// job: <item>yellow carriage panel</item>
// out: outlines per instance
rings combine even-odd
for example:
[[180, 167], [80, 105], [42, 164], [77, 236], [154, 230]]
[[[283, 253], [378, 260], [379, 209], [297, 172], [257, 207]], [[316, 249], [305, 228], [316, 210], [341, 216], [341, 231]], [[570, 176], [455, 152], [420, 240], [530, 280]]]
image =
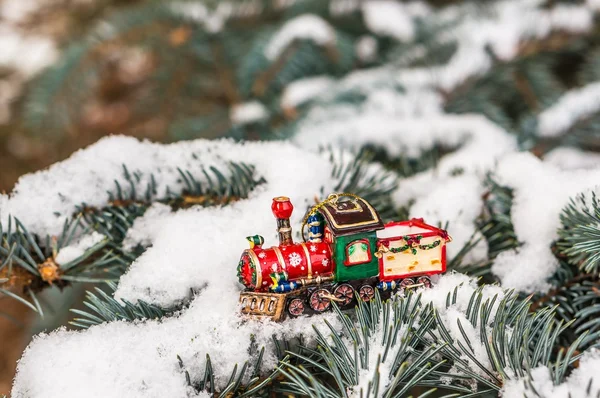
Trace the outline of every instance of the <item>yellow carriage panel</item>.
[[403, 239], [390, 241], [389, 248], [382, 253], [382, 273], [384, 279], [389, 279], [396, 276], [401, 277], [407, 276], [411, 274], [423, 274], [441, 272], [443, 271], [444, 251], [446, 242], [438, 236], [423, 237], [420, 242], [420, 245], [429, 245], [439, 241], [438, 246], [430, 249], [424, 250], [418, 247], [410, 247], [403, 251], [394, 254], [393, 249], [405, 247], [408, 243]]

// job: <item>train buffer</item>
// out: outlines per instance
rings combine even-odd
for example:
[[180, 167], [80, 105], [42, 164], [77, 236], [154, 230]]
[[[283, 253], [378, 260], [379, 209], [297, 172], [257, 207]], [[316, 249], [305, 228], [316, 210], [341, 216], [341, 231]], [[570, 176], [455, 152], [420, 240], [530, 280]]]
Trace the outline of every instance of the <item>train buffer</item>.
[[254, 292], [249, 291], [240, 293], [241, 313], [255, 318], [269, 318], [275, 321], [279, 321], [283, 318], [284, 314], [285, 301], [288, 294]]

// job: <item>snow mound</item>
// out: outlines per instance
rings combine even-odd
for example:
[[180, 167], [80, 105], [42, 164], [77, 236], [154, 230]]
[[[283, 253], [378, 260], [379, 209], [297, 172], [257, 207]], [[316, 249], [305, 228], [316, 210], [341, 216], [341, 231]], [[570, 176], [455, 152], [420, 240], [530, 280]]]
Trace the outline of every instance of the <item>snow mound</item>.
[[501, 280], [504, 287], [516, 288], [521, 291], [543, 291], [550, 288], [546, 281], [558, 267], [558, 262], [551, 250], [551, 243], [558, 238], [557, 231], [560, 225], [559, 214], [568, 201], [579, 193], [597, 186], [600, 179], [600, 169], [563, 171], [550, 164], [545, 163], [528, 153], [519, 153], [506, 156], [500, 163], [496, 172], [499, 183], [513, 189], [514, 199], [511, 215], [517, 239], [524, 244], [516, 250], [503, 252], [496, 259], [492, 270]]
[[335, 30], [330, 26], [328, 22], [318, 16], [309, 14], [305, 14], [294, 18], [285, 23], [283, 27], [278, 31], [270, 41], [265, 50], [265, 54], [268, 59], [273, 60], [280, 56], [285, 49], [294, 41], [304, 39], [313, 41], [319, 45], [331, 45], [335, 43], [336, 37]]
[[[275, 196], [287, 193], [293, 197], [297, 184], [306, 184], [308, 197], [312, 198], [322, 186], [331, 189], [327, 178], [330, 174], [329, 163], [319, 155], [299, 149], [288, 143], [275, 142], [265, 143], [235, 143], [231, 140], [210, 141], [206, 140], [187, 141], [168, 145], [155, 144], [148, 141], [141, 142], [131, 137], [113, 136], [101, 139], [95, 144], [74, 154], [70, 158], [47, 169], [20, 177], [13, 191], [0, 208], [0, 220], [5, 223], [9, 215], [19, 218], [31, 232], [56, 235], [61, 232], [65, 220], [76, 211], [76, 207], [84, 203], [90, 206], [104, 206], [108, 200], [108, 191], [114, 191], [116, 182], [125, 190], [129, 189], [129, 183], [125, 177], [123, 166], [127, 167], [130, 174], [136, 173], [138, 177], [135, 183], [136, 192], [145, 192], [153, 175], [157, 193], [152, 199], [165, 198], [167, 187], [174, 193], [182, 192], [186, 187], [178, 170], [188, 171], [201, 182], [205, 182], [202, 171], [215, 167], [227, 176], [227, 164], [242, 161], [257, 169], [257, 176], [273, 182], [273, 191], [278, 191]], [[310, 167], [314, 167], [319, 178], [310, 175]], [[305, 170], [304, 174], [296, 171]]]
[[522, 379], [506, 381], [503, 391], [503, 397], [513, 397], [534, 396], [531, 386], [535, 389], [537, 395], [547, 398], [561, 398], [565, 397], [580, 398], [600, 395], [600, 382], [597, 377], [600, 366], [600, 351], [595, 348], [584, 353], [580, 359], [578, 367], [569, 375], [564, 383], [555, 385], [549, 369], [545, 366], [534, 368], [531, 372], [531, 378], [527, 381]]

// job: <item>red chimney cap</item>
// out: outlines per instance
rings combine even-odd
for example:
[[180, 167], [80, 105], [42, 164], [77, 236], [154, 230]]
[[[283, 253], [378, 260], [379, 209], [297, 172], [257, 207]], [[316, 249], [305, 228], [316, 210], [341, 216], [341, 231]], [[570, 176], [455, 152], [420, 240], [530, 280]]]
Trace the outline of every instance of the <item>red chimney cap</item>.
[[293, 206], [291, 202], [289, 197], [281, 196], [273, 198], [272, 204], [271, 208], [273, 213], [276, 218], [281, 219], [285, 219], [290, 218], [293, 210]]

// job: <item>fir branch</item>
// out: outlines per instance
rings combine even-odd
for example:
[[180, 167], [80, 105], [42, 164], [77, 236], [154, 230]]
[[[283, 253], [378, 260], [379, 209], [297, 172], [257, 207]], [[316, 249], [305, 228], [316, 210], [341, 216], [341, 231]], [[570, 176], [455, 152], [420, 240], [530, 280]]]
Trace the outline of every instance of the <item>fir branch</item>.
[[126, 236], [127, 231], [133, 224], [136, 218], [142, 216], [153, 203], [161, 203], [171, 206], [174, 210], [196, 206], [208, 207], [213, 206], [223, 206], [248, 197], [249, 193], [257, 186], [265, 182], [264, 178], [255, 176], [255, 168], [242, 162], [231, 162], [226, 165], [227, 171], [222, 171], [213, 166], [207, 169], [202, 169], [202, 176], [195, 176], [188, 171], [178, 169], [180, 177], [177, 182], [180, 187], [168, 187], [162, 197], [158, 195], [154, 176], [150, 176], [150, 181], [142, 192], [136, 189], [140, 181], [140, 175], [136, 172], [130, 172], [127, 167], [123, 164], [123, 175], [127, 183], [125, 187], [115, 180], [115, 189], [108, 192], [109, 205], [101, 208], [95, 208], [82, 204], [78, 209], [76, 215], [81, 216], [85, 224], [105, 235], [110, 237], [113, 242], [120, 244]]
[[325, 320], [331, 334], [325, 337], [316, 327], [317, 346], [315, 350], [305, 348], [306, 353], [289, 353], [300, 361], [302, 365], [283, 364], [278, 368], [287, 380], [283, 385], [282, 391], [312, 397], [347, 397], [348, 392], [365, 396], [401, 397], [406, 395], [413, 387], [431, 382], [435, 370], [445, 362], [432, 360], [444, 347], [437, 345], [427, 347], [422, 351], [415, 351], [419, 342], [418, 336], [426, 331], [428, 323], [416, 324], [420, 312], [419, 299], [410, 294], [407, 299], [382, 302], [378, 292], [371, 304], [360, 301], [355, 310], [354, 322], [334, 305], [337, 313], [344, 326], [340, 332]]
[[[205, 391], [211, 394], [211, 396], [230, 397], [269, 397], [270, 393], [269, 389], [273, 387], [273, 384], [278, 382], [279, 369], [276, 369], [266, 376], [260, 376], [264, 354], [264, 346], [258, 354], [254, 363], [250, 364], [247, 360], [238, 371], [238, 365], [235, 364], [227, 382], [224, 388], [218, 389], [215, 383], [215, 376], [210, 357], [207, 353], [205, 368], [202, 378], [192, 378], [183, 361], [179, 355], [177, 357], [181, 371], [184, 372], [187, 384], [192, 389], [197, 393]], [[281, 363], [287, 363], [288, 357], [281, 359]]]
[[[288, 353], [298, 360], [297, 364], [283, 363], [278, 367], [286, 379], [278, 391], [316, 397], [347, 397], [347, 393], [391, 397], [407, 396], [418, 386], [439, 391], [453, 391], [466, 396], [473, 394], [498, 394], [507, 380], [528, 377], [532, 368], [543, 365], [549, 368], [555, 385], [563, 382], [579, 356], [578, 349], [586, 339], [587, 332], [583, 332], [568, 348], [561, 348], [559, 336], [573, 323], [554, 322], [554, 308], [544, 308], [535, 312], [530, 311], [531, 302], [507, 291], [501, 300], [496, 296], [484, 300], [481, 286], [470, 298], [467, 310], [454, 317], [442, 317], [432, 303], [422, 306], [420, 295], [412, 294], [382, 302], [378, 294], [371, 303], [359, 302], [353, 316], [343, 313], [335, 307], [342, 326], [341, 331], [324, 321], [331, 333], [326, 336], [317, 330], [317, 348]], [[451, 312], [459, 299], [458, 285], [447, 297], [446, 308]]]
[[402, 154], [395, 156], [388, 154], [385, 148], [371, 145], [366, 145], [361, 148], [361, 152], [365, 152], [375, 160], [383, 165], [387, 169], [396, 173], [400, 177], [406, 178], [414, 175], [420, 172], [430, 169], [435, 168], [441, 158], [445, 155], [452, 152], [458, 148], [446, 147], [437, 144], [423, 151], [416, 157], [407, 156]]
[[[48, 286], [55, 285], [61, 288], [75, 282], [103, 282], [117, 279], [142, 252], [144, 248], [136, 248], [132, 251], [123, 250], [122, 242], [136, 218], [140, 217], [155, 202], [166, 204], [176, 209], [198, 206], [222, 206], [247, 197], [251, 190], [266, 181], [255, 175], [255, 167], [242, 163], [231, 162], [226, 165], [228, 169], [225, 173], [214, 167], [202, 170], [202, 176], [197, 177], [186, 171], [179, 170], [181, 178], [177, 181], [179, 188], [166, 188], [165, 195], [159, 198], [153, 175], [144, 189], [139, 189], [141, 174], [123, 167], [124, 186], [116, 180], [114, 190], [108, 192], [109, 206], [95, 208], [82, 204], [71, 218], [65, 222], [62, 233], [58, 236], [39, 237], [30, 233], [18, 219], [9, 217], [6, 227], [0, 226], [0, 278], [4, 281], [0, 285], [0, 292], [21, 302], [42, 315], [43, 311], [36, 294]], [[143, 303], [138, 304], [139, 308], [125, 302], [125, 312], [109, 311], [109, 307], [116, 309], [122, 304], [109, 301], [100, 302], [92, 295], [87, 297], [92, 304], [92, 311], [101, 312], [103, 320], [122, 319], [132, 319], [137, 316], [152, 317], [163, 314]], [[87, 249], [80, 255], [60, 265], [56, 259], [61, 249], [95, 232], [105, 235], [103, 239]], [[82, 319], [79, 325], [91, 324], [89, 315], [87, 320]]]
[[494, 259], [498, 254], [506, 250], [514, 249], [520, 246], [511, 219], [512, 197], [512, 190], [497, 183], [491, 175], [487, 175], [486, 182], [487, 190], [483, 197], [484, 201], [483, 211], [477, 222], [479, 230], [485, 238], [488, 244], [488, 255], [490, 259]]
[[41, 238], [30, 233], [24, 225], [16, 218], [9, 217], [5, 230], [0, 223], [0, 279], [3, 293], [22, 302], [42, 315], [43, 311], [36, 295], [43, 289], [52, 285], [63, 288], [73, 282], [80, 281], [105, 281], [121, 274], [122, 270], [117, 248], [105, 239], [85, 249], [83, 253], [65, 263], [61, 264], [56, 261], [56, 257], [62, 249], [70, 245], [76, 239], [90, 234], [91, 230], [83, 225], [79, 217], [65, 223], [61, 235]]
[[576, 198], [571, 200], [569, 204], [564, 208], [560, 216], [562, 227], [557, 231], [560, 238], [556, 245], [559, 255], [565, 256], [569, 263], [578, 266], [584, 273], [598, 273], [600, 266], [600, 204], [595, 193], [592, 193], [590, 200], [586, 200], [586, 196], [582, 193]]
[[122, 320], [129, 321], [144, 319], [160, 319], [173, 313], [175, 309], [168, 309], [159, 307], [142, 301], [138, 301], [134, 304], [126, 300], [118, 300], [111, 296], [116, 291], [117, 285], [113, 282], [107, 282], [108, 293], [99, 287], [95, 287], [96, 294], [90, 291], [86, 291], [86, 300], [82, 303], [91, 310], [90, 312], [77, 309], [71, 309], [70, 311], [79, 316], [68, 322], [72, 325], [84, 329], [106, 322]]
[[[463, 339], [452, 338], [448, 328], [453, 326], [444, 323], [431, 304], [428, 310], [436, 320], [436, 330], [431, 336], [446, 343], [443, 353], [461, 374], [492, 390], [500, 391], [505, 381], [516, 377], [521, 378], [527, 376], [533, 367], [543, 365], [554, 371], [555, 384], [562, 384], [569, 368], [579, 356], [574, 353], [588, 333], [584, 333], [564, 352], [559, 350], [559, 355], [555, 357], [558, 337], [570, 325], [562, 322], [554, 323], [554, 308], [547, 308], [531, 313], [529, 299], [521, 300], [512, 292], [506, 292], [495, 308], [497, 296], [483, 301], [481, 288], [471, 296], [468, 310], [462, 322], [460, 317], [455, 320]], [[474, 344], [482, 345], [487, 355], [486, 363], [478, 359]], [[471, 341], [465, 327], [472, 331], [478, 330], [479, 341]], [[456, 290], [453, 296], [448, 295], [447, 308], [456, 302]]]
[[600, 340], [600, 319], [597, 315], [600, 307], [600, 281], [598, 273], [584, 273], [578, 268], [564, 261], [560, 261], [560, 267], [549, 281], [553, 287], [548, 292], [535, 295], [531, 310], [535, 311], [541, 308], [550, 307], [554, 308], [556, 322], [563, 322], [570, 325], [559, 338], [560, 345], [564, 347], [573, 343], [586, 330], [588, 334], [579, 345], [583, 348], [598, 344]]

